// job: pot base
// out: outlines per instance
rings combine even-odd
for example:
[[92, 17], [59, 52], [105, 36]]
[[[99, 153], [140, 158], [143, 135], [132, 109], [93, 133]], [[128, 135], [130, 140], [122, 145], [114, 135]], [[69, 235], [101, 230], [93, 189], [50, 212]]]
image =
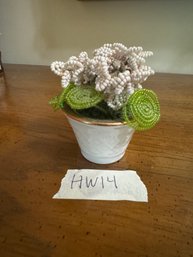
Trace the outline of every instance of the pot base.
[[88, 161], [98, 164], [108, 164], [113, 163], [121, 159], [124, 155], [128, 145], [134, 133], [134, 129], [129, 127], [125, 124], [118, 122], [103, 120], [104, 121], [93, 120], [93, 121], [81, 118], [74, 115], [70, 115], [66, 114], [68, 120], [71, 125], [77, 140], [82, 154]]
[[85, 159], [86, 159], [91, 162], [98, 164], [110, 164], [116, 162], [122, 158], [124, 156], [125, 152], [122, 153], [118, 155], [114, 156], [103, 156], [105, 157], [101, 156], [94, 156], [87, 153], [83, 151], [81, 151], [81, 152]]

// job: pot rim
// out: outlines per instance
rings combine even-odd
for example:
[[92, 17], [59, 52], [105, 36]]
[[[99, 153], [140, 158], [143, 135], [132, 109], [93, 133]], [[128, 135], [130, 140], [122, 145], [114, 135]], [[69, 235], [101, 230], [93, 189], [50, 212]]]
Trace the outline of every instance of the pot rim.
[[66, 117], [69, 118], [70, 118], [78, 122], [79, 122], [90, 125], [105, 126], [127, 126], [127, 123], [125, 122], [110, 120], [94, 119], [87, 117], [77, 115], [73, 110], [68, 107], [65, 107], [65, 109], [61, 109], [64, 111]]

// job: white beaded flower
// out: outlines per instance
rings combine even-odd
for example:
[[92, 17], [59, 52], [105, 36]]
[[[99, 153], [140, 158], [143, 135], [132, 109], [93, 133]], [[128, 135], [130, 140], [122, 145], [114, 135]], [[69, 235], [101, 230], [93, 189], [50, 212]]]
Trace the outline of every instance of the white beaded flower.
[[70, 57], [66, 63], [62, 62], [53, 62], [51, 65], [51, 70], [56, 74], [62, 77], [61, 83], [64, 88], [71, 82], [77, 85], [90, 84], [91, 86], [95, 86], [95, 90], [103, 92], [108, 106], [115, 110], [120, 109], [127, 100], [128, 96], [132, 94], [137, 89], [143, 88], [141, 85], [149, 76], [154, 74], [154, 71], [149, 66], [145, 65], [146, 58], [154, 54], [149, 51], [143, 51], [142, 47], [127, 47], [120, 43], [114, 43], [112, 44], [106, 44], [98, 49], [94, 50], [92, 59], [89, 58], [87, 52], [81, 52], [78, 57], [74, 56]]

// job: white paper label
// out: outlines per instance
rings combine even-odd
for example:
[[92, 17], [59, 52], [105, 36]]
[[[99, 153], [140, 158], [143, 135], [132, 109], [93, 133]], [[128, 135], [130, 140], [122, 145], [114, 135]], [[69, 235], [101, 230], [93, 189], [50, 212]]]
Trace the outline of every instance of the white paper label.
[[61, 186], [59, 190], [52, 198], [59, 199], [76, 199], [99, 200], [126, 200], [142, 202], [148, 202], [148, 198], [147, 191], [146, 187], [137, 174], [136, 171], [128, 170], [119, 171], [117, 170], [104, 170], [82, 169], [81, 170], [75, 169], [71, 169], [67, 171], [65, 176], [61, 182]]

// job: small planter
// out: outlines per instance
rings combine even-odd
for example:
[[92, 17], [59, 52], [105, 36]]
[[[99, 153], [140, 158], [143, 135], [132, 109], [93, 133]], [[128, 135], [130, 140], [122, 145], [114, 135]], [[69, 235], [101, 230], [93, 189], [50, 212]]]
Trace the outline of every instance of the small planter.
[[[71, 56], [66, 62], [60, 61], [54, 61], [51, 65], [51, 70], [57, 75], [61, 77], [61, 81], [62, 91], [57, 95], [51, 98], [49, 103], [55, 111], [60, 109], [64, 110], [68, 120], [71, 125], [76, 137], [81, 150], [82, 155], [89, 161], [100, 164], [107, 164], [115, 162], [122, 158], [131, 139], [134, 131], [144, 131], [153, 128], [159, 120], [160, 116], [160, 105], [156, 94], [151, 90], [142, 87], [142, 83], [147, 80], [149, 76], [154, 74], [154, 70], [145, 64], [146, 58], [154, 54], [150, 51], [144, 51], [142, 47], [127, 47], [120, 43], [114, 43], [112, 44], [104, 44], [101, 48], [95, 49], [91, 58], [86, 52], [82, 52], [77, 56]], [[88, 116], [94, 119], [85, 118]]]
[[119, 160], [124, 156], [125, 152], [135, 130], [120, 122], [101, 120], [95, 120], [83, 117], [83, 118], [78, 116], [74, 113], [70, 111], [65, 111], [66, 116], [68, 120], [71, 125], [81, 150], [82, 155], [88, 160], [95, 163], [100, 164], [107, 164], [115, 162]]

